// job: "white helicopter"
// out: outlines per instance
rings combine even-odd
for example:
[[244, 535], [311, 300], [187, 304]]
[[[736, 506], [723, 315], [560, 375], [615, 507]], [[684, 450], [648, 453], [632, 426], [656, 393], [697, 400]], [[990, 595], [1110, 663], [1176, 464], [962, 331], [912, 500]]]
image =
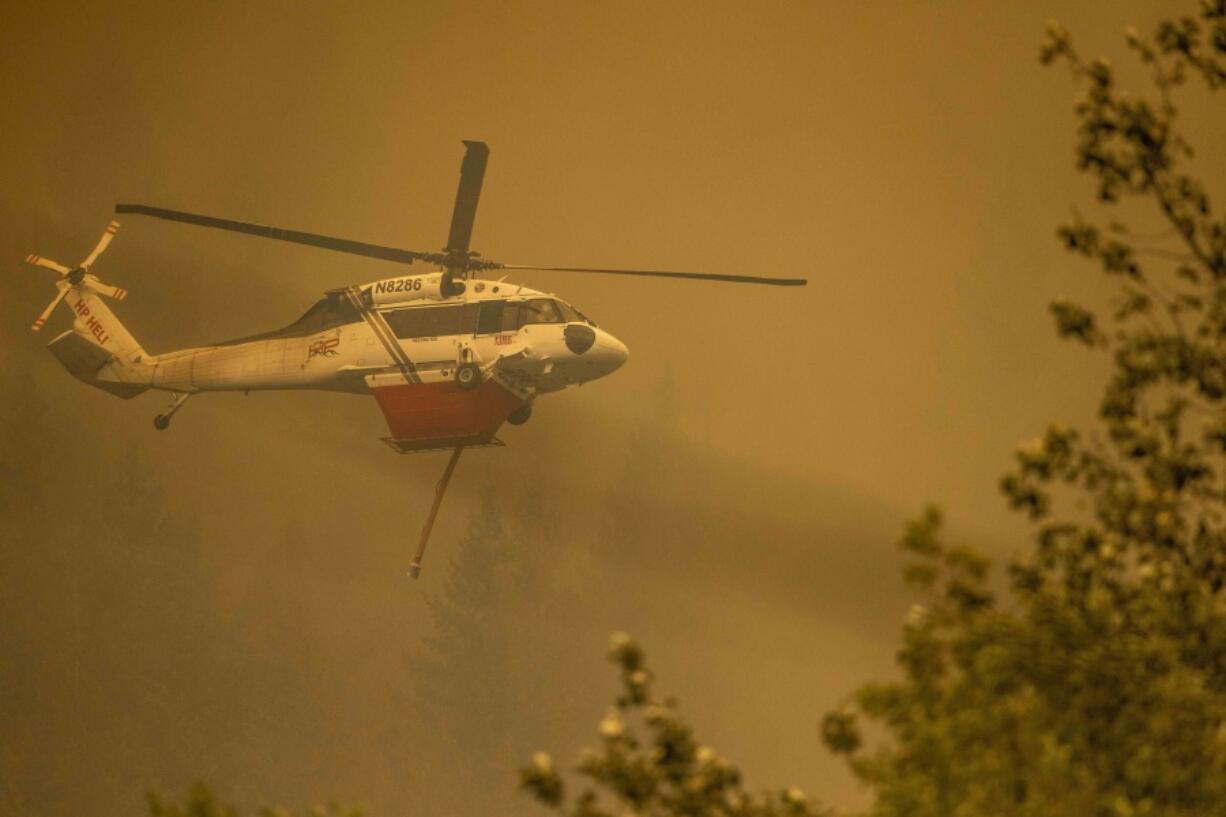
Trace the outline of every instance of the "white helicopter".
[[74, 269], [33, 254], [26, 262], [58, 272], [57, 295], [32, 325], [38, 332], [61, 301], [73, 311], [73, 327], [53, 339], [48, 348], [73, 376], [126, 400], [149, 389], [169, 391], [174, 399], [153, 422], [162, 431], [190, 397], [203, 392], [281, 389], [320, 389], [373, 395], [383, 412], [391, 434], [383, 440], [400, 453], [452, 449], [452, 455], [439, 485], [409, 574], [416, 578], [433, 521], [459, 456], [465, 447], [502, 444], [495, 435], [505, 421], [517, 426], [529, 420], [536, 397], [609, 375], [627, 361], [627, 346], [561, 298], [506, 281], [474, 278], [473, 273], [491, 270], [534, 270], [691, 279], [787, 286], [805, 285], [801, 279], [658, 271], [503, 264], [482, 259], [469, 246], [489, 151], [483, 142], [467, 141], [447, 244], [442, 253], [418, 252], [136, 204], [118, 204], [116, 214], [137, 214], [361, 255], [408, 265], [418, 261], [433, 265], [432, 271], [331, 290], [290, 326], [248, 337], [156, 355], [148, 354], [101, 299], [124, 300], [127, 291], [101, 282], [90, 270], [113, 238], [120, 224], [113, 220], [92, 252]]

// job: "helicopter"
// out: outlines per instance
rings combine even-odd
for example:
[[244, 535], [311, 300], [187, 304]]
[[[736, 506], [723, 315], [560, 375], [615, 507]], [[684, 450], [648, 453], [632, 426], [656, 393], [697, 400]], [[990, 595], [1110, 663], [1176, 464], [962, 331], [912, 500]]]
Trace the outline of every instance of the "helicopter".
[[463, 141], [465, 149], [446, 247], [440, 252], [420, 252], [140, 204], [118, 203], [114, 211], [299, 244], [407, 265], [422, 263], [430, 270], [329, 290], [297, 320], [281, 329], [156, 355], [148, 354], [102, 299], [125, 300], [128, 290], [104, 283], [90, 271], [116, 235], [120, 222], [112, 220], [89, 255], [73, 268], [34, 254], [26, 262], [58, 273], [57, 294], [31, 327], [38, 332], [62, 302], [73, 312], [73, 326], [49, 342], [48, 349], [76, 379], [126, 400], [152, 389], [171, 393], [170, 405], [153, 419], [155, 428], [164, 431], [189, 398], [207, 392], [269, 390], [327, 390], [374, 396], [391, 433], [382, 440], [400, 454], [451, 449], [451, 457], [438, 486], [409, 574], [416, 579], [434, 520], [461, 452], [467, 447], [504, 445], [496, 436], [502, 425], [527, 423], [538, 397], [608, 376], [627, 362], [627, 346], [561, 297], [501, 279], [476, 277], [483, 272], [529, 270], [713, 281], [778, 286], [804, 286], [805, 279], [649, 270], [505, 264], [484, 259], [469, 248], [490, 149], [483, 141]]

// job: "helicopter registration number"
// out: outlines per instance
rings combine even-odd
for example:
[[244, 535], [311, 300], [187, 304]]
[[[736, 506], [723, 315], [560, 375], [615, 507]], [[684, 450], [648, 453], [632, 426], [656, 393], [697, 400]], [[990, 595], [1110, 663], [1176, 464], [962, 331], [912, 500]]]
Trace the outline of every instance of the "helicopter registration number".
[[410, 277], [397, 279], [381, 281], [375, 284], [374, 291], [377, 294], [391, 293], [411, 291], [419, 291], [422, 287], [422, 279], [418, 277]]

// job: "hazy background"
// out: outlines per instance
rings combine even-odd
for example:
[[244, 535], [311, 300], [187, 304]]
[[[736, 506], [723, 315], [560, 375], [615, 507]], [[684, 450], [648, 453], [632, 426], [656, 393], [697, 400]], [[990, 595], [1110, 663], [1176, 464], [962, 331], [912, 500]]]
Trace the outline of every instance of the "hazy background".
[[[1044, 305], [1055, 296], [1093, 293], [1096, 273], [1060, 252], [1053, 228], [1092, 192], [1072, 171], [1073, 86], [1065, 70], [1042, 70], [1035, 57], [1046, 19], [1058, 16], [1088, 53], [1120, 55], [1125, 24], [1147, 28], [1174, 3], [266, 3], [148, 4], [6, 3], [0, 11], [0, 411], [0, 814], [133, 814], [148, 788], [174, 794], [199, 776], [242, 805], [360, 800], [376, 815], [536, 808], [513, 793], [513, 762], [546, 747], [565, 760], [590, 735], [614, 688], [602, 651], [611, 629], [631, 629], [704, 738], [743, 764], [754, 786], [798, 785], [838, 805], [864, 802], [848, 774], [819, 747], [816, 722], [860, 681], [888, 674], [905, 599], [892, 544], [903, 521], [929, 499], [949, 507], [956, 534], [1005, 554], [1025, 536], [994, 490], [1013, 445], [1051, 420], [1082, 420], [1095, 400], [1093, 361], [1056, 343]], [[425, 250], [444, 244], [464, 138], [492, 146], [473, 246], [506, 263], [584, 264], [808, 277], [803, 291], [531, 273], [514, 278], [570, 299], [631, 347], [630, 364], [607, 380], [542, 400], [528, 426], [505, 429], [506, 448], [469, 452], [462, 460], [419, 582], [403, 577], [444, 455], [397, 456], [377, 440], [387, 431], [372, 399], [323, 393], [216, 395], [192, 399], [165, 434], [150, 423], [167, 401], [153, 392], [126, 403], [75, 382], [42, 347], [70, 323], [64, 309], [38, 337], [27, 326], [54, 293], [48, 273], [20, 263], [32, 251], [72, 264], [92, 248], [118, 201], [134, 201]], [[131, 216], [94, 272], [133, 294], [115, 310], [151, 353], [258, 331], [290, 322], [326, 289], [398, 274], [395, 266]], [[495, 659], [448, 630], [447, 582], [466, 531], [479, 540], [482, 519], [503, 525], [508, 545], [476, 563], [505, 566], [515, 592], [457, 630], [509, 648]], [[451, 586], [477, 612], [484, 591]], [[487, 731], [497, 750], [473, 749]]]

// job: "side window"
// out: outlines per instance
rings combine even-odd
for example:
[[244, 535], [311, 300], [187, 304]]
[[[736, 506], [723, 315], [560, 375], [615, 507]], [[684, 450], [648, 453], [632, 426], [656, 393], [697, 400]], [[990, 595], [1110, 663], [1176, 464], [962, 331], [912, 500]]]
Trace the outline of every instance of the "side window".
[[418, 337], [422, 335], [420, 330], [422, 326], [424, 309], [414, 308], [381, 313], [397, 337], [402, 338], [409, 338]]
[[521, 303], [515, 302], [507, 302], [503, 311], [501, 321], [501, 332], [515, 332], [520, 326]]
[[479, 314], [479, 305], [476, 303], [469, 303], [460, 307], [460, 312], [459, 321], [457, 329], [453, 334], [473, 334], [476, 330], [476, 326]]
[[477, 319], [477, 304], [432, 307], [420, 307], [397, 310], [383, 315], [397, 337], [407, 339], [411, 338], [434, 337], [472, 333]]
[[542, 324], [561, 323], [563, 320], [554, 302], [549, 299], [538, 298], [526, 301], [521, 308], [521, 324]]
[[454, 322], [453, 316], [456, 311], [454, 307], [440, 308], [428, 307], [421, 310], [420, 325], [418, 329], [418, 337], [435, 337], [452, 333], [448, 331], [449, 324]]
[[506, 305], [506, 301], [484, 301], [479, 304], [479, 309], [476, 334], [494, 334], [503, 331], [503, 315]]
[[435, 336], [469, 334], [474, 332], [476, 325], [478, 304], [467, 304], [460, 306], [455, 306], [428, 308], [427, 311], [434, 313], [430, 328], [429, 336]]

